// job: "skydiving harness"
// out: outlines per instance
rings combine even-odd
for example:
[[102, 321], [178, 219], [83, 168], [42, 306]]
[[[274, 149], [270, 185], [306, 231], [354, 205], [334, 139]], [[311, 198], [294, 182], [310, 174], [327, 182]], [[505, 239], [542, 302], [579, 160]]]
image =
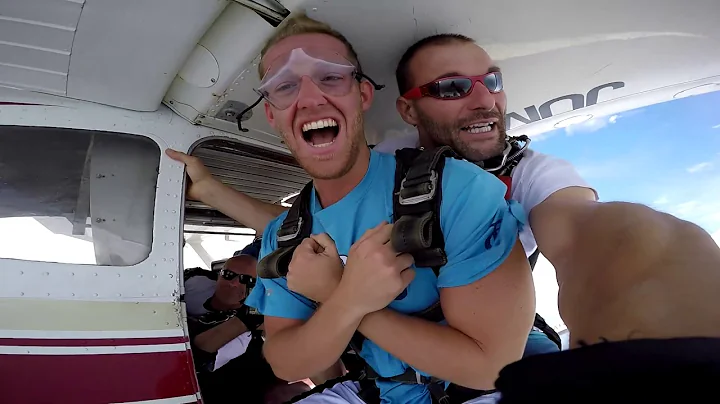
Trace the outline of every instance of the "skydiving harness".
[[[443, 234], [440, 225], [440, 210], [442, 198], [442, 177], [446, 157], [461, 159], [450, 147], [444, 146], [434, 149], [420, 149], [408, 148], [397, 150], [395, 154], [396, 160], [395, 182], [393, 194], [393, 212], [394, 224], [390, 241], [397, 252], [412, 254], [416, 267], [429, 267], [438, 277], [440, 268], [447, 263]], [[311, 182], [306, 184], [289, 210], [287, 215], [277, 232], [277, 249], [262, 259], [257, 265], [258, 275], [262, 278], [286, 277], [294, 249], [305, 239], [310, 236], [312, 228], [312, 217], [310, 205], [313, 186]], [[445, 390], [443, 381], [433, 377], [423, 376], [410, 367], [405, 373], [388, 378], [382, 377], [360, 359], [363, 365], [359, 372], [352, 375], [352, 379], [361, 382], [361, 397], [368, 403], [377, 402], [377, 395], [366, 392], [374, 389], [375, 380], [427, 385], [435, 402], [441, 404], [450, 404], [450, 399]], [[507, 186], [506, 200], [510, 198], [512, 172], [523, 156], [530, 142], [529, 138], [525, 135], [508, 139], [502, 155], [479, 163], [480, 167], [498, 176]], [[426, 309], [409, 315], [437, 323], [445, 319], [439, 301]], [[560, 347], [560, 336], [537, 314], [534, 326], [541, 330]], [[349, 345], [359, 356], [365, 337], [357, 331]], [[534, 266], [538, 250], [529, 258]]]

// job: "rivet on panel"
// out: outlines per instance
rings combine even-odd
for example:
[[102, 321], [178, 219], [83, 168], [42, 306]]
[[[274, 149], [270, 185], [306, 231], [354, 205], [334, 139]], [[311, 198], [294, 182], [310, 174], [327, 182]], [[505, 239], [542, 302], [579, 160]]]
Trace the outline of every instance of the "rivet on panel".
[[72, 295], [74, 298], [75, 294], [76, 293], [71, 293], [71, 297]]
[[24, 271], [20, 271], [20, 275], [23, 275], [24, 273]]
[[172, 278], [173, 278], [173, 274], [169, 274], [169, 277]]
[[175, 230], [176, 229], [174, 225], [173, 227], [172, 225], [171, 230]]
[[72, 271], [70, 275], [72, 276], [75, 276], [75, 273], [73, 272]]
[[170, 246], [174, 246], [176, 244], [174, 242], [170, 242]]
[[117, 273], [117, 277], [121, 277], [121, 274], [119, 273]]
[[153, 310], [153, 314], [157, 314], [157, 311], [155, 310]]
[[94, 272], [94, 276], [98, 276], [98, 275], [97, 271], [95, 274]]
[[94, 293], [94, 296], [97, 297], [99, 296], [98, 293]]
[[170, 258], [169, 260], [170, 262], [174, 262], [174, 258]]
[[24, 292], [20, 292], [20, 296], [24, 296], [25, 295]]
[[117, 296], [120, 297], [122, 296], [121, 293], [117, 293]]
[[137, 276], [140, 278], [143, 278], [143, 275], [141, 274]]
[[157, 275], [153, 275], [153, 279], [157, 279]]
[[46, 293], [46, 294], [49, 298], [50, 294], [50, 293]]

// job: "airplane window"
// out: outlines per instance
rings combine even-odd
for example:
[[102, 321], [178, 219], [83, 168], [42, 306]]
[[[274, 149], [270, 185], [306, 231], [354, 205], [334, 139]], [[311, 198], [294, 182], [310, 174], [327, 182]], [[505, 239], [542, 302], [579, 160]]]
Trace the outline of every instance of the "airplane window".
[[155, 195], [160, 157], [160, 149], [152, 140], [139, 136], [71, 129], [35, 127], [3, 126], [0, 130], [0, 258], [62, 263], [119, 266], [135, 265], [148, 257], [151, 250]]

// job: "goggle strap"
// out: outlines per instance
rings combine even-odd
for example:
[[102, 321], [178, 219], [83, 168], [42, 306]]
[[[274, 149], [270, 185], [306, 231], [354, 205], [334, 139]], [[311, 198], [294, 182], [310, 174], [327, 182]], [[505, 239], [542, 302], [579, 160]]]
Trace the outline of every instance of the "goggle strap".
[[237, 115], [237, 118], [238, 128], [240, 132], [248, 132], [249, 130], [245, 128], [243, 128], [242, 123], [242, 119], [245, 114], [250, 111], [255, 107], [264, 99], [261, 95], [255, 102], [246, 108]]

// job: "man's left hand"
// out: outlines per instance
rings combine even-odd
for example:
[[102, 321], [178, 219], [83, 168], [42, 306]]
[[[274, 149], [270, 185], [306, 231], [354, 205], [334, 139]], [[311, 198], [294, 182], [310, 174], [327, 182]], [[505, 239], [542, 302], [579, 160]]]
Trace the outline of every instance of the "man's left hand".
[[307, 237], [295, 250], [288, 268], [287, 280], [288, 288], [292, 291], [300, 294], [314, 301], [322, 303], [331, 295], [341, 280], [343, 271], [343, 264], [338, 253], [334, 241], [325, 233]]

